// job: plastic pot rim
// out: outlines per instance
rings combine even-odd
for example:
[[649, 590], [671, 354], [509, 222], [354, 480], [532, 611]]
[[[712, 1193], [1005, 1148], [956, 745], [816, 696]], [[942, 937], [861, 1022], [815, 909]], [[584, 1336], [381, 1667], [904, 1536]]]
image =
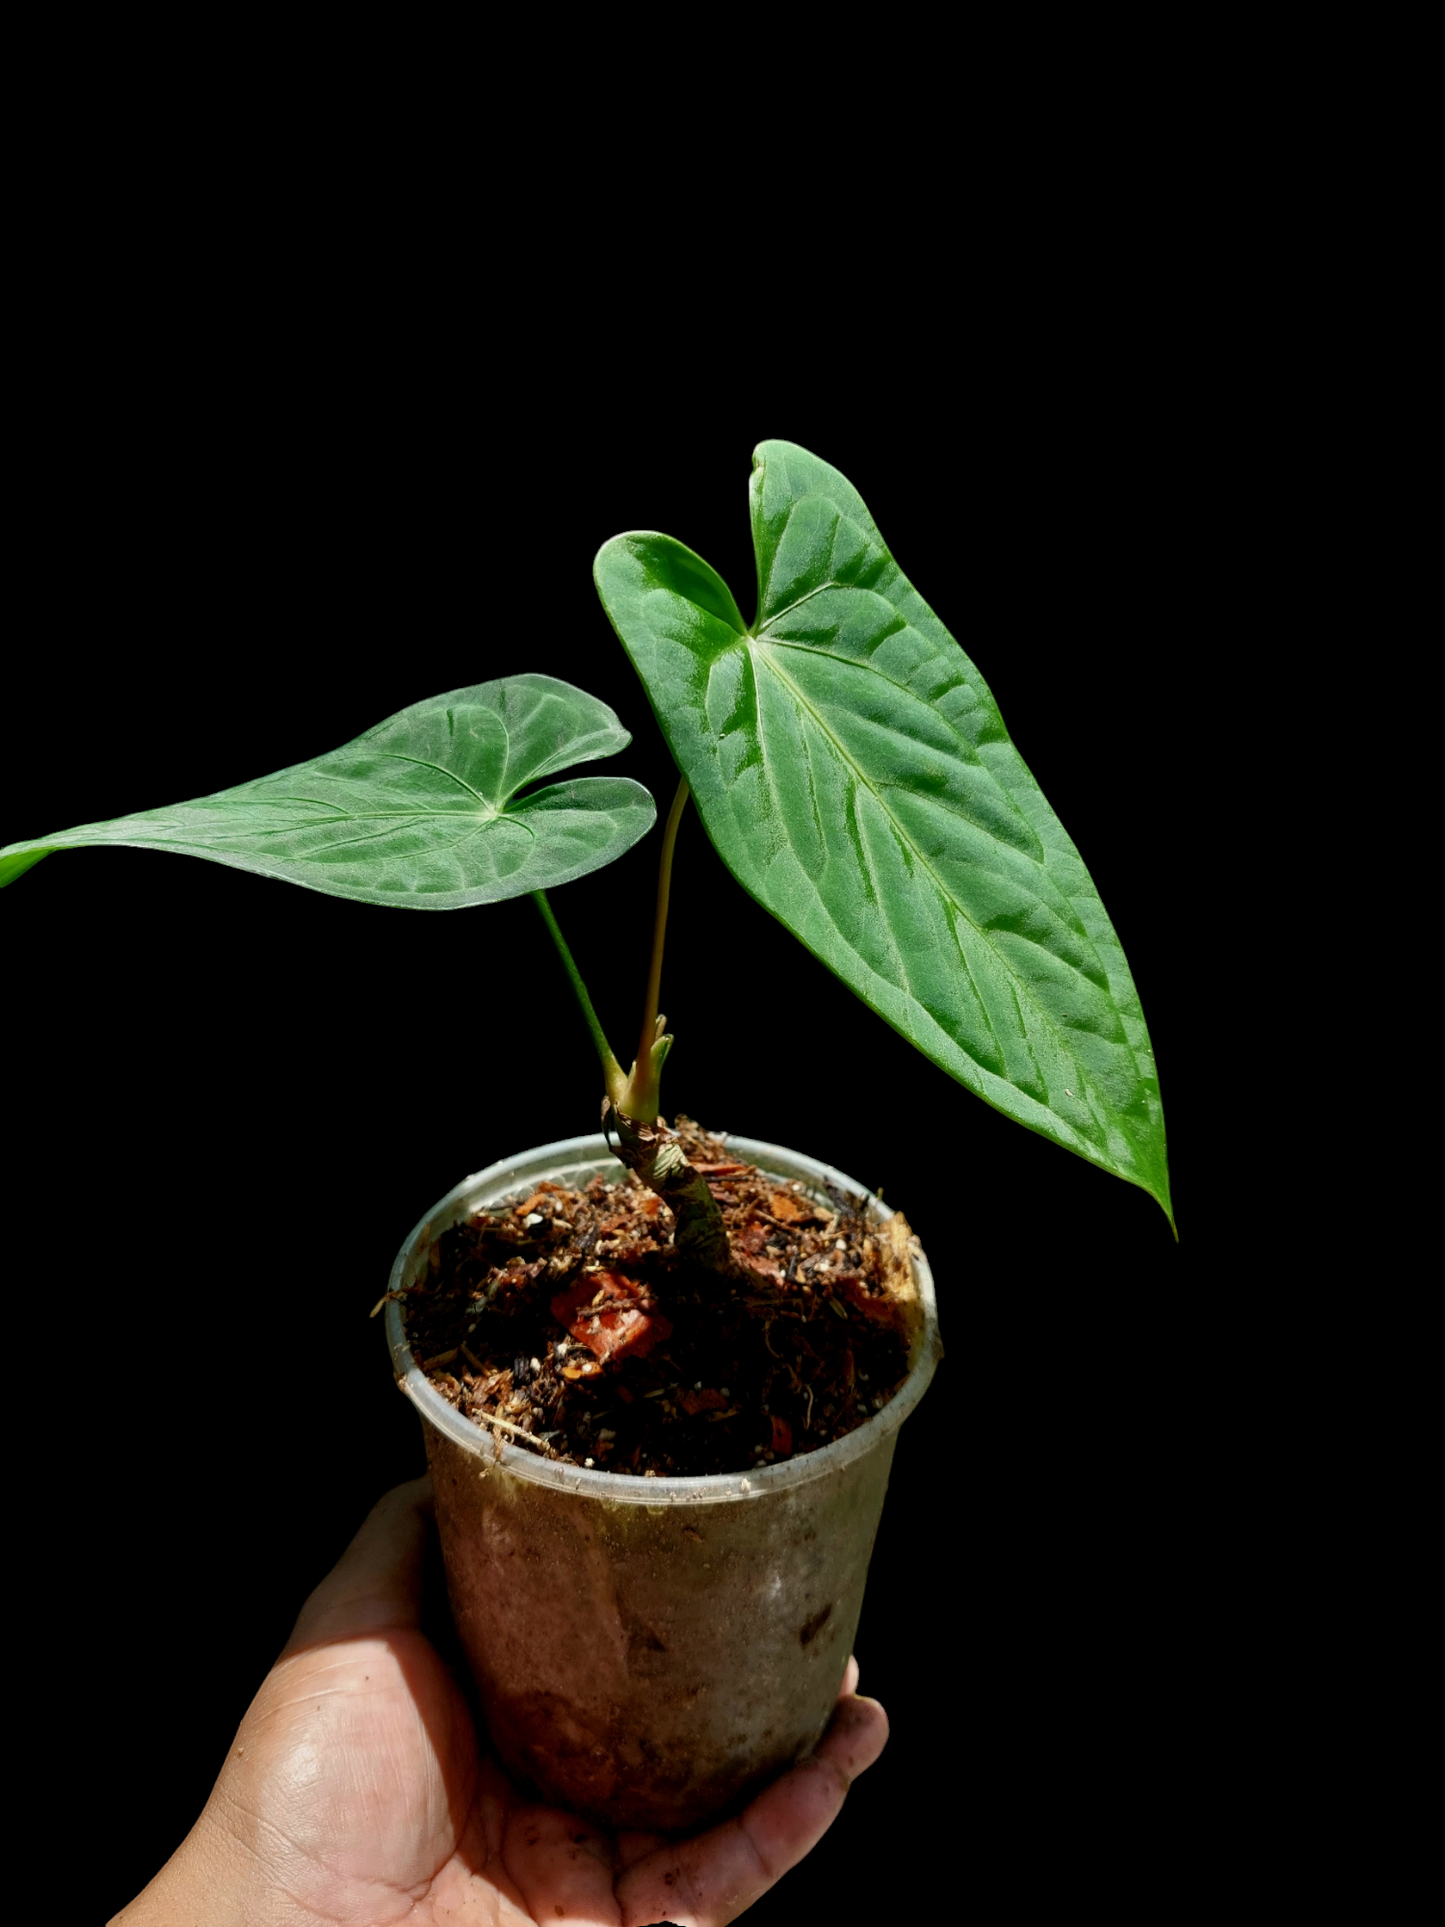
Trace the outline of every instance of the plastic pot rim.
[[[396, 1382], [426, 1422], [486, 1466], [501, 1464], [512, 1476], [585, 1497], [650, 1508], [750, 1501], [834, 1474], [877, 1447], [904, 1422], [924, 1394], [942, 1354], [933, 1277], [922, 1249], [912, 1250], [912, 1266], [923, 1313], [908, 1376], [888, 1403], [863, 1425], [824, 1446], [769, 1465], [724, 1474], [644, 1477], [558, 1463], [466, 1420], [427, 1380], [409, 1346], [398, 1301], [388, 1297], [385, 1322]], [[560, 1140], [501, 1160], [459, 1182], [412, 1228], [392, 1268], [388, 1291], [398, 1294], [421, 1275], [434, 1238], [476, 1210], [484, 1192], [499, 1194], [546, 1175], [560, 1182], [572, 1167], [580, 1181], [613, 1163], [623, 1172], [601, 1133]], [[781, 1146], [728, 1133], [727, 1148], [773, 1177], [799, 1181], [818, 1193], [829, 1183], [862, 1205], [873, 1224], [884, 1225], [894, 1214], [872, 1193], [832, 1166]]]

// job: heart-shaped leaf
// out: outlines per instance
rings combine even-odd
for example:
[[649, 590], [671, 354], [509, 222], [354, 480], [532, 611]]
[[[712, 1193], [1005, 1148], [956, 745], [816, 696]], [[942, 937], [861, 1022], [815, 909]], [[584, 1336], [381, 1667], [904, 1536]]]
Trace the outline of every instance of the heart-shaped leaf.
[[523, 787], [577, 763], [613, 755], [632, 740], [609, 705], [558, 679], [529, 673], [478, 684], [411, 705], [335, 752], [198, 800], [62, 832], [0, 849], [0, 886], [53, 850], [118, 843], [192, 854], [358, 901], [430, 909], [460, 908], [560, 885], [610, 863], [643, 836], [656, 818], [652, 797], [638, 782], [616, 777], [579, 777], [520, 796]]
[[727, 587], [709, 566], [673, 538], [647, 532], [618, 536], [601, 549], [594, 569], [603, 604], [639, 672], [713, 844], [737, 879], [861, 997], [941, 1067], [1005, 1114], [1152, 1193], [1172, 1219], [1158, 1083], [1141, 1008], [1119, 943], [1078, 852], [1013, 746], [983, 677], [898, 568], [858, 493], [839, 472], [795, 445], [773, 440], [756, 449], [750, 493], [758, 578], [758, 617], [746, 626]]

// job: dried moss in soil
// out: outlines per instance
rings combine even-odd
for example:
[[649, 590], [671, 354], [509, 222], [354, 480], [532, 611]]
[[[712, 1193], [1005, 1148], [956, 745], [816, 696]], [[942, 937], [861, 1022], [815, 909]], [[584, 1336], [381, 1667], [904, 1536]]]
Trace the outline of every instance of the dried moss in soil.
[[[405, 1293], [403, 1307], [410, 1345], [437, 1391], [484, 1430], [501, 1420], [505, 1439], [524, 1434], [550, 1459], [633, 1474], [686, 1476], [743, 1470], [814, 1449], [845, 1435], [882, 1408], [907, 1375], [908, 1359], [897, 1307], [887, 1293], [889, 1239], [862, 1214], [862, 1200], [830, 1189], [827, 1203], [728, 1157], [726, 1144], [679, 1117], [676, 1126], [690, 1160], [706, 1172], [729, 1235], [735, 1274], [725, 1278], [680, 1263], [671, 1245], [672, 1213], [622, 1166], [615, 1182], [598, 1175], [581, 1191], [548, 1184], [449, 1229], [433, 1249], [429, 1275]], [[590, 1305], [593, 1285], [630, 1309], [607, 1318], [578, 1313], [565, 1328], [551, 1308], [567, 1295]], [[598, 1358], [617, 1338], [625, 1327], [631, 1346]]]

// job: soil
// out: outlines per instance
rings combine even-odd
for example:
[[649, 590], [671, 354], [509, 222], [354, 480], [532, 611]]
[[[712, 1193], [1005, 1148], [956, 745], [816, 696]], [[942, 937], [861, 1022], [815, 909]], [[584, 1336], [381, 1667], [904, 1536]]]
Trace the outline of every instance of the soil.
[[675, 1128], [689, 1160], [705, 1174], [721, 1211], [735, 1262], [727, 1275], [681, 1262], [671, 1245], [672, 1211], [622, 1166], [616, 1182], [597, 1175], [580, 1191], [548, 1183], [448, 1230], [432, 1248], [429, 1274], [402, 1294], [409, 1344], [436, 1390], [477, 1425], [561, 1462], [649, 1476], [737, 1472], [815, 1449], [852, 1431], [884, 1406], [908, 1374], [908, 1335], [918, 1310], [907, 1259], [911, 1235], [900, 1213], [884, 1228], [866, 1220], [863, 1197], [828, 1188], [827, 1202], [728, 1156], [726, 1143], [679, 1116]]

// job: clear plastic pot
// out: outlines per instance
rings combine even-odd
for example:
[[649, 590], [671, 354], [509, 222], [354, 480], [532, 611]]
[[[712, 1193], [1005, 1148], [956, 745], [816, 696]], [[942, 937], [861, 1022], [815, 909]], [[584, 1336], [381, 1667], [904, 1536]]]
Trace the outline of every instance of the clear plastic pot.
[[[912, 1266], [920, 1304], [907, 1379], [892, 1400], [862, 1427], [818, 1450], [738, 1474], [645, 1478], [548, 1462], [535, 1448], [501, 1440], [464, 1418], [433, 1389], [410, 1352], [397, 1303], [387, 1304], [387, 1329], [397, 1381], [422, 1416], [452, 1609], [501, 1762], [548, 1800], [622, 1827], [680, 1831], [730, 1808], [813, 1748], [829, 1718], [854, 1637], [898, 1430], [927, 1387], [941, 1353], [932, 1275], [920, 1251]], [[391, 1274], [393, 1292], [420, 1276], [436, 1238], [476, 1210], [524, 1195], [543, 1179], [580, 1187], [597, 1172], [623, 1175], [601, 1135], [560, 1141], [496, 1164], [456, 1185], [406, 1240]], [[877, 1199], [830, 1166], [771, 1144], [730, 1136], [729, 1152], [827, 1202], [826, 1182], [865, 1202], [875, 1223], [892, 1215]]]

